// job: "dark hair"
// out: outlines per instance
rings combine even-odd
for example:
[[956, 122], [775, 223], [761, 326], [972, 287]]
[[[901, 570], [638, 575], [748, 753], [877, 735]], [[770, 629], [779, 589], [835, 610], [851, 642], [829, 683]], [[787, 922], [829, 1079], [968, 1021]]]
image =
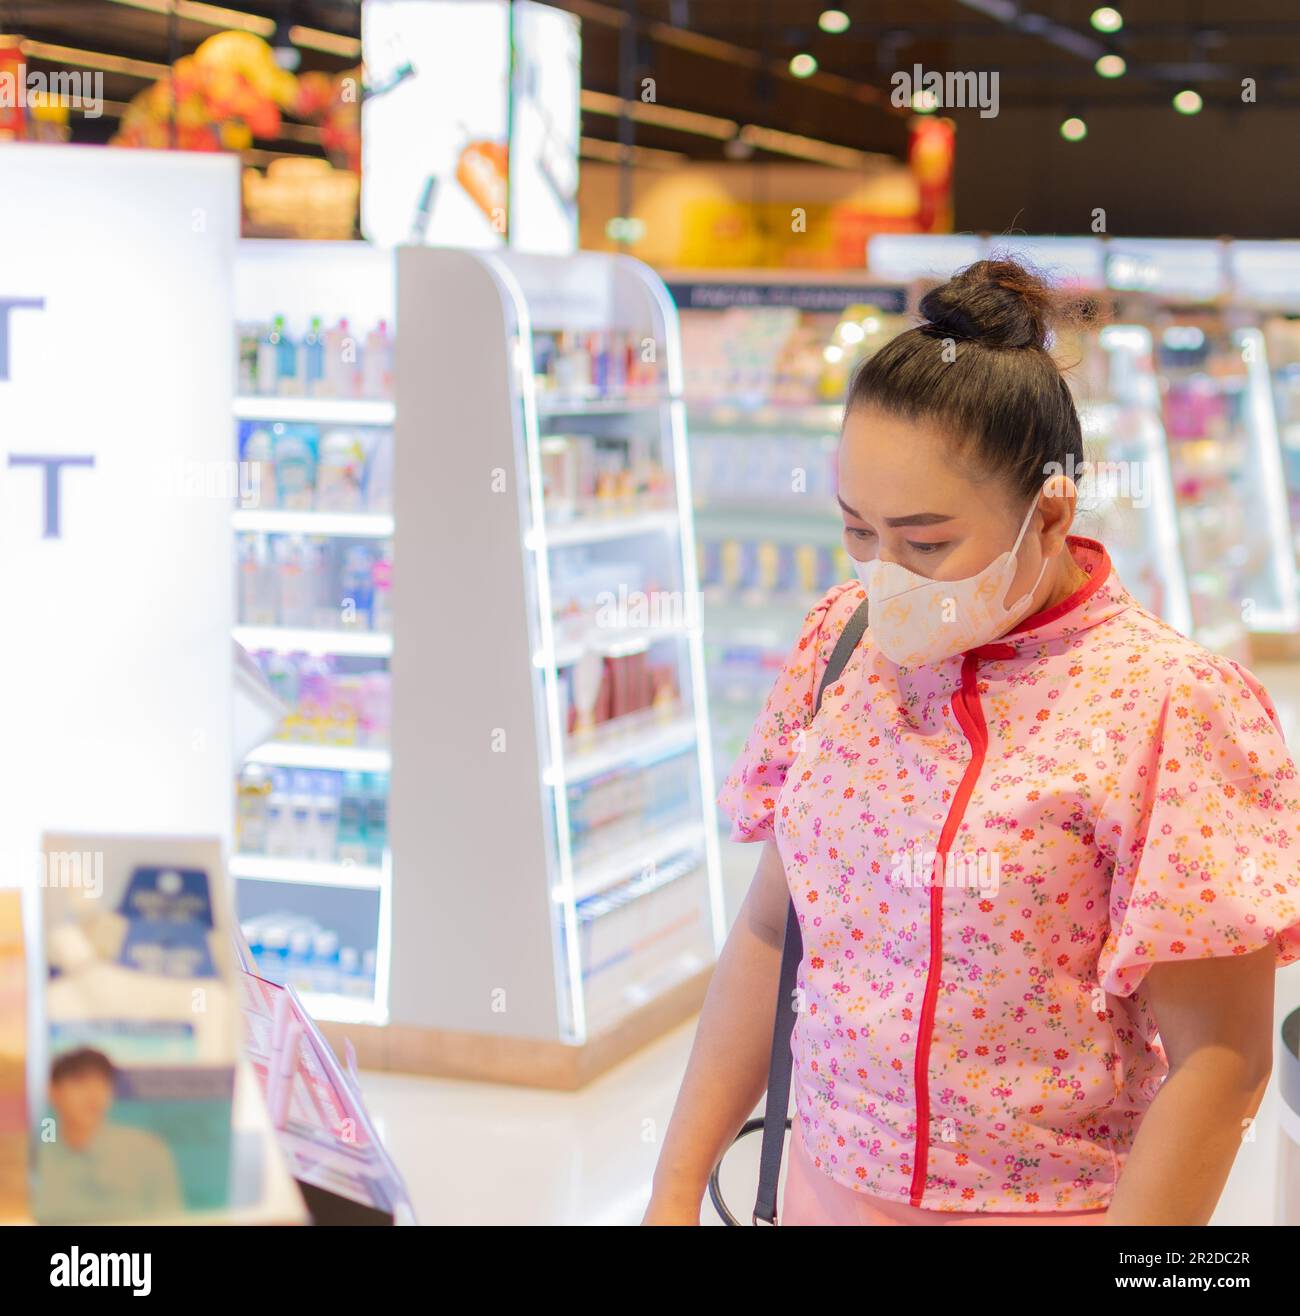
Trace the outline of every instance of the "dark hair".
[[50, 1079], [52, 1085], [67, 1079], [73, 1079], [92, 1074], [98, 1075], [111, 1084], [115, 1082], [116, 1071], [112, 1063], [104, 1053], [89, 1047], [83, 1047], [65, 1053], [56, 1059], [52, 1065]]
[[985, 472], [1007, 481], [1017, 493], [1027, 496], [1039, 490], [1053, 462], [1068, 470], [1084, 461], [1080, 420], [1068, 385], [1049, 349], [1049, 333], [1054, 325], [1083, 324], [1098, 315], [1097, 303], [1055, 291], [1044, 279], [1010, 259], [979, 260], [926, 294], [919, 303], [924, 322], [894, 338], [859, 366], [846, 397], [845, 415], [866, 404], [908, 419], [933, 419], [949, 431], [957, 444], [972, 451]]

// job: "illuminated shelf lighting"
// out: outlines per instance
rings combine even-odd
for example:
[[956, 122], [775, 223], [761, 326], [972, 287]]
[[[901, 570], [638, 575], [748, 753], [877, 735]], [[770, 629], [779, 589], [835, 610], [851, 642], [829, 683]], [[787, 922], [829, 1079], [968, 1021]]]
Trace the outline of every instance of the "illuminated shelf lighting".
[[388, 749], [361, 746], [327, 745], [272, 741], [259, 746], [245, 758], [246, 763], [309, 769], [368, 772], [387, 772], [391, 770], [391, 753]]
[[622, 765], [648, 764], [695, 745], [697, 736], [694, 719], [681, 718], [669, 724], [648, 727], [640, 732], [619, 737], [599, 746], [568, 756], [564, 764], [563, 779], [566, 783], [580, 782]]
[[234, 627], [233, 638], [249, 651], [266, 650], [285, 653], [302, 652], [313, 654], [347, 656], [388, 657], [392, 652], [393, 643], [391, 634], [371, 631], [338, 631], [288, 628], [271, 626], [241, 626]]
[[317, 862], [288, 857], [236, 854], [230, 860], [229, 868], [232, 876], [241, 880], [291, 883], [319, 887], [333, 887], [364, 890], [379, 890], [383, 885], [383, 869], [361, 865]]
[[395, 408], [392, 400], [244, 395], [234, 398], [233, 409], [236, 419], [275, 422], [372, 425], [391, 425], [395, 417]]
[[654, 866], [680, 853], [699, 848], [703, 861], [704, 827], [699, 821], [678, 826], [649, 838], [643, 837], [609, 855], [581, 863], [575, 868], [573, 886], [575, 903], [590, 898], [640, 871]]
[[620, 397], [561, 397], [540, 393], [537, 399], [537, 410], [540, 415], [557, 416], [592, 414], [619, 414], [653, 410], [678, 400], [670, 395], [655, 395]]
[[675, 533], [678, 529], [678, 518], [674, 509], [626, 516], [587, 517], [559, 523], [548, 523], [544, 533], [549, 545], [567, 545], [627, 538], [650, 533]]
[[395, 522], [391, 514], [283, 510], [279, 509], [240, 509], [233, 513], [233, 526], [236, 531], [314, 535], [335, 537], [388, 538], [394, 534]]

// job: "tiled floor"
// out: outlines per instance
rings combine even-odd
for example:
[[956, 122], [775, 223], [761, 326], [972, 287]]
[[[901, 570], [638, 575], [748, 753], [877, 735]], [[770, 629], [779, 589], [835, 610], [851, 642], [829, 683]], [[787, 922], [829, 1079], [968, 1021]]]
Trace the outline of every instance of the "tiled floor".
[[[418, 1220], [428, 1224], [634, 1224], [644, 1207], [661, 1132], [666, 1125], [693, 1036], [693, 1024], [678, 1029], [580, 1093], [564, 1094], [374, 1073], [362, 1075], [366, 1096], [387, 1145], [407, 1181]], [[1280, 1176], [1300, 1181], [1300, 1151], [1284, 1142], [1278, 1126], [1278, 1095], [1271, 1083], [1253, 1141], [1243, 1145], [1215, 1217], [1215, 1223], [1276, 1224]], [[1300, 665], [1260, 665], [1255, 669], [1276, 703], [1294, 753], [1300, 751]], [[734, 1194], [733, 1208], [752, 1200], [757, 1148], [750, 1145], [728, 1159], [726, 1183]], [[1277, 974], [1277, 1019], [1300, 1005], [1300, 965]], [[702, 1218], [715, 1223], [714, 1211], [706, 1204]]]

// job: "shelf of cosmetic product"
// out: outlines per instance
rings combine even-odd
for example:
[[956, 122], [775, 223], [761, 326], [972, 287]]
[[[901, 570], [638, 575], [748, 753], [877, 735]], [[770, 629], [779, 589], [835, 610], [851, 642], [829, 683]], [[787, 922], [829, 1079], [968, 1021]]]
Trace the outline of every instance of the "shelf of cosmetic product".
[[387, 748], [336, 744], [319, 744], [285, 741], [268, 741], [246, 755], [245, 762], [266, 765], [310, 769], [387, 773], [391, 770], [391, 754]]
[[237, 531], [271, 534], [295, 534], [334, 538], [388, 539], [394, 535], [395, 518], [388, 513], [271, 509], [237, 509], [232, 516], [233, 528]]
[[392, 655], [393, 641], [391, 634], [361, 629], [351, 630], [323, 630], [269, 626], [241, 625], [234, 627], [233, 638], [248, 651], [267, 650], [283, 653], [302, 652], [312, 654], [347, 656], [387, 657]]
[[536, 397], [536, 407], [539, 417], [595, 415], [618, 415], [652, 411], [679, 401], [679, 397], [661, 392], [621, 395], [593, 395], [559, 394], [538, 390]]
[[[693, 640], [701, 634], [699, 626], [679, 625], [655, 627], [602, 628], [583, 638], [566, 639], [558, 637], [549, 661], [557, 668], [568, 667], [578, 662], [584, 653], [591, 652], [607, 657], [616, 657], [645, 651], [654, 644], [668, 640]], [[542, 669], [548, 665], [546, 655], [539, 653], [534, 655], [534, 665]]]
[[563, 765], [563, 781], [569, 784], [584, 781], [616, 768], [648, 765], [667, 755], [689, 748], [697, 741], [697, 730], [693, 719], [682, 714], [678, 704], [666, 717], [654, 711], [630, 714], [607, 722], [587, 733], [572, 733], [565, 742]]
[[655, 871], [658, 865], [679, 855], [688, 855], [704, 863], [704, 827], [698, 819], [673, 826], [665, 831], [644, 835], [576, 865], [573, 874], [574, 901], [583, 901], [604, 892], [636, 873]]
[[613, 508], [567, 519], [547, 519], [544, 532], [547, 546], [583, 544], [655, 534], [676, 534], [680, 523], [676, 509], [650, 508], [621, 512]]
[[258, 395], [245, 395], [234, 398], [233, 412], [235, 419], [273, 422], [331, 424], [368, 426], [391, 426], [396, 415], [392, 399], [366, 398]]
[[360, 890], [379, 890], [383, 887], [385, 870], [381, 867], [345, 861], [330, 863], [287, 856], [239, 853], [232, 856], [229, 865], [230, 875], [241, 880], [299, 884], [311, 887], [335, 887]]
[[756, 432], [772, 432], [815, 437], [826, 435], [837, 436], [843, 419], [843, 407], [841, 403], [761, 404], [750, 407], [737, 404], [709, 404], [687, 399], [692, 435], [711, 437], [726, 434], [742, 436]]

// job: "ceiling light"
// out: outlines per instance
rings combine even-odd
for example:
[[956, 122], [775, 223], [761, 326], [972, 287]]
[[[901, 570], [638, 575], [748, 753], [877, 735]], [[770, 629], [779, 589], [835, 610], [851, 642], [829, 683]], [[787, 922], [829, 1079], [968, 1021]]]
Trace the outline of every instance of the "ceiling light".
[[792, 75], [798, 78], [807, 78], [817, 71], [818, 65], [816, 60], [812, 55], [805, 52], [797, 54], [789, 61], [789, 70]]
[[1173, 105], [1177, 112], [1184, 115], [1194, 115], [1200, 112], [1203, 106], [1203, 99], [1195, 90], [1185, 89], [1178, 92], [1173, 98]]
[[1075, 142], [1083, 140], [1087, 134], [1087, 128], [1085, 122], [1080, 117], [1069, 117], [1060, 126], [1060, 134], [1066, 141]]
[[1119, 31], [1123, 25], [1123, 19], [1118, 10], [1108, 5], [1094, 10], [1090, 17], [1091, 26], [1098, 31], [1109, 34]]
[[821, 30], [830, 34], [842, 34], [850, 25], [850, 19], [844, 11], [837, 9], [828, 9], [819, 14], [818, 25]]
[[1094, 65], [1096, 71], [1102, 78], [1113, 79], [1123, 76], [1127, 70], [1126, 62], [1120, 55], [1112, 53], [1101, 56]]

